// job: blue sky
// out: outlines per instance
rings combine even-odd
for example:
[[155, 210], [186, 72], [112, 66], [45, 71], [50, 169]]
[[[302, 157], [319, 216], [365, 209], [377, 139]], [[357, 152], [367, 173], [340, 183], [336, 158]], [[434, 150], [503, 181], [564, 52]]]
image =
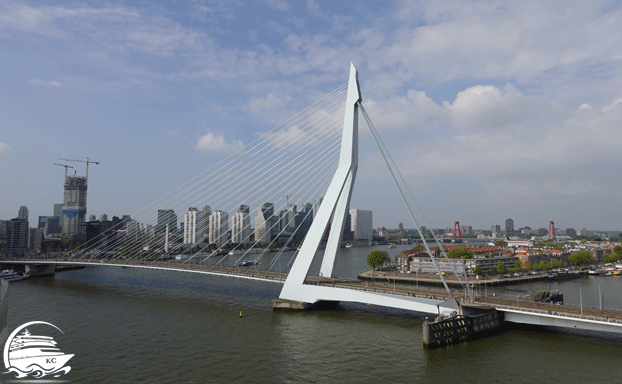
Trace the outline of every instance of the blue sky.
[[[90, 157], [101, 162], [90, 169], [89, 213], [119, 215], [135, 212], [210, 166], [231, 149], [247, 143], [347, 81], [350, 61], [358, 67], [365, 107], [390, 148], [433, 227], [451, 226], [454, 220], [483, 229], [513, 217], [517, 226], [546, 227], [551, 219], [561, 228], [620, 229], [620, 166], [622, 158], [622, 34], [619, 26], [622, 12], [617, 2], [541, 2], [449, 1], [439, 2], [289, 1], [91, 2], [32, 2], [8, 0], [0, 5], [0, 219], [16, 217], [19, 206], [28, 205], [33, 226], [38, 215], [51, 215], [53, 203], [62, 201], [62, 168], [52, 165], [60, 157]], [[379, 188], [378, 180], [389, 182], [367, 132], [361, 132], [361, 163], [351, 206], [374, 211], [374, 225], [395, 228], [400, 221], [411, 227], [396, 192]], [[85, 170], [80, 163], [74, 163], [80, 174]]]

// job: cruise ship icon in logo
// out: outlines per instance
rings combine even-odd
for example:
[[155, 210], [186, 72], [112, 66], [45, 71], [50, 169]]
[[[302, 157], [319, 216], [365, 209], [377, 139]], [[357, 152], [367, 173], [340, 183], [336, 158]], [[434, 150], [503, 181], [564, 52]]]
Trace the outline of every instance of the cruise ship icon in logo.
[[51, 377], [59, 377], [69, 372], [72, 367], [64, 365], [75, 355], [71, 354], [65, 354], [57, 348], [57, 344], [51, 336], [32, 335], [26, 327], [41, 324], [50, 326], [56, 329], [62, 333], [61, 330], [52, 324], [39, 321], [34, 321], [22, 325], [15, 330], [9, 337], [5, 345], [3, 357], [5, 366], [8, 370], [4, 374], [14, 373], [18, 379], [28, 377], [34, 378]]

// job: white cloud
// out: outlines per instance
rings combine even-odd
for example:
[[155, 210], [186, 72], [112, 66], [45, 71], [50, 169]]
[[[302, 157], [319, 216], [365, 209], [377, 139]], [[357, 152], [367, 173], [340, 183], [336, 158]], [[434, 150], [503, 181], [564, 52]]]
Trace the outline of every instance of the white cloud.
[[[537, 129], [541, 129], [541, 126], [568, 116], [568, 111], [562, 105], [535, 97], [528, 97], [523, 95], [512, 84], [507, 84], [501, 89], [491, 85], [487, 86], [478, 85], [459, 92], [453, 103], [445, 102], [443, 106], [449, 112], [454, 126], [471, 129], [475, 131], [498, 131], [510, 126], [515, 127], [522, 124], [521, 131]], [[531, 120], [532, 124], [528, 124]]]
[[244, 145], [242, 141], [237, 141], [227, 142], [223, 135], [215, 135], [211, 132], [197, 138], [199, 140], [195, 146], [195, 150], [208, 151], [215, 151], [230, 154], [239, 150], [243, 149]]
[[6, 143], [0, 142], [0, 155], [5, 153], [9, 151], [11, 149]]
[[286, 11], [290, 8], [290, 4], [286, 1], [282, 0], [266, 0], [266, 4], [282, 12]]
[[30, 81], [31, 84], [44, 85], [49, 86], [60, 87], [61, 85], [61, 83], [56, 80], [49, 80], [49, 81], [31, 78]]

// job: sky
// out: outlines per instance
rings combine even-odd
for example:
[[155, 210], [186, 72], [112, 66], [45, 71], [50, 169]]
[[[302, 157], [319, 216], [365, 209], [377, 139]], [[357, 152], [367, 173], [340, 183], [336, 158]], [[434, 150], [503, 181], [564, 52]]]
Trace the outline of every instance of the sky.
[[[0, 4], [0, 220], [16, 217], [20, 205], [29, 206], [31, 227], [40, 215], [51, 215], [54, 203], [62, 202], [63, 168], [54, 165], [58, 158], [89, 157], [101, 163], [90, 166], [88, 214], [124, 215], [134, 213], [299, 111], [346, 82], [351, 61], [357, 68], [365, 107], [433, 227], [451, 227], [454, 221], [485, 230], [512, 217], [516, 227], [545, 228], [552, 219], [558, 228], [621, 229], [622, 190], [620, 184], [622, 157], [622, 6], [616, 1], [507, 2], [501, 1], [294, 1], [278, 0], [252, 1], [23, 1], [4, 0]], [[359, 170], [350, 207], [374, 211], [374, 227], [414, 227], [389, 179], [367, 128], [361, 123]], [[84, 174], [84, 163], [71, 163], [79, 174]]]

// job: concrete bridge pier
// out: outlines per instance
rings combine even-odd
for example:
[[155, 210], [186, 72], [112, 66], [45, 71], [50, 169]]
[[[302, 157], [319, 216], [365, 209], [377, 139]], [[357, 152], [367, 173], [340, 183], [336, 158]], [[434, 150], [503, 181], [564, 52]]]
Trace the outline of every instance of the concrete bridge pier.
[[51, 276], [55, 275], [55, 265], [51, 264], [26, 264], [24, 268], [25, 268], [24, 276], [31, 277], [36, 277]]

